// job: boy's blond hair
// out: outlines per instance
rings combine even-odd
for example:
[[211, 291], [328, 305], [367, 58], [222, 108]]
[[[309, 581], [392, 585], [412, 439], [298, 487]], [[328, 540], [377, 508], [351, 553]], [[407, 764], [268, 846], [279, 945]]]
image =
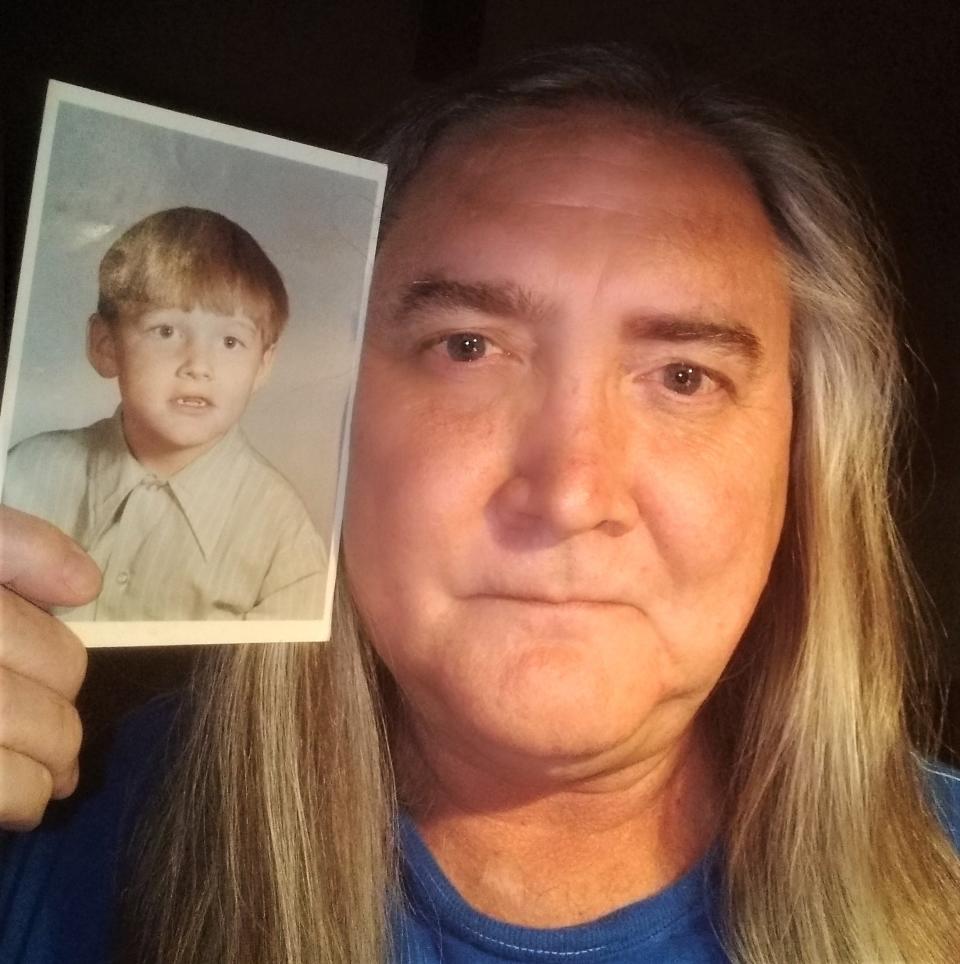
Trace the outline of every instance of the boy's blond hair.
[[236, 223], [216, 212], [190, 207], [181, 207], [157, 212], [137, 222], [120, 236], [104, 255], [99, 268], [99, 294], [97, 312], [110, 324], [159, 308], [175, 308], [188, 311], [196, 307], [223, 315], [244, 314], [259, 327], [265, 348], [277, 342], [286, 322], [289, 310], [286, 289], [278, 270], [254, 238]]

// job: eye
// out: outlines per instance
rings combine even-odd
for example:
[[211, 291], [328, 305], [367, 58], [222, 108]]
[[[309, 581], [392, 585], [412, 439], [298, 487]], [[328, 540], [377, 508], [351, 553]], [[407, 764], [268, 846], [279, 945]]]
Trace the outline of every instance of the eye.
[[662, 382], [665, 388], [676, 394], [688, 396], [711, 393], [720, 387], [715, 379], [704, 369], [688, 363], [681, 362], [666, 365], [661, 370]]
[[225, 336], [223, 340], [224, 346], [228, 349], [233, 349], [244, 346], [243, 342], [235, 336]]
[[461, 330], [430, 334], [416, 344], [416, 353], [434, 372], [450, 375], [459, 370], [462, 374], [471, 362], [477, 369], [496, 371], [502, 367], [499, 363], [518, 360], [514, 352], [504, 348], [499, 334], [492, 335], [473, 330]]
[[158, 325], [153, 330], [157, 337], [164, 339], [168, 339], [173, 337], [175, 333], [174, 327], [170, 325]]
[[460, 332], [445, 336], [442, 342], [450, 359], [456, 362], [471, 362], [482, 358], [487, 354], [490, 344], [485, 336], [472, 332]]

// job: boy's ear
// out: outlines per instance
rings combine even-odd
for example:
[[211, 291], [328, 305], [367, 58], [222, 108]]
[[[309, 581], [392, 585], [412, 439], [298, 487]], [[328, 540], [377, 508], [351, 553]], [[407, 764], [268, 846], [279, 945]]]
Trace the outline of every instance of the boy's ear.
[[118, 377], [119, 369], [115, 337], [112, 326], [98, 314], [94, 313], [89, 319], [88, 324], [86, 349], [88, 359], [93, 367], [101, 377], [108, 378]]
[[272, 369], [276, 353], [277, 343], [275, 342], [264, 350], [261, 358], [260, 365], [253, 384], [253, 391], [256, 392], [267, 380]]

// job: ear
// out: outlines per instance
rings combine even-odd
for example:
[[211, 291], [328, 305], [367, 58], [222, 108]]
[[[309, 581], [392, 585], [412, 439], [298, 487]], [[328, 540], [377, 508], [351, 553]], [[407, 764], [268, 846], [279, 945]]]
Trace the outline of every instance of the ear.
[[93, 367], [101, 377], [108, 378], [118, 377], [119, 367], [115, 334], [112, 326], [96, 312], [89, 319], [88, 324], [86, 349], [88, 359]]
[[267, 380], [272, 369], [276, 353], [277, 343], [275, 342], [264, 350], [261, 358], [259, 367], [253, 383], [253, 391], [256, 392]]

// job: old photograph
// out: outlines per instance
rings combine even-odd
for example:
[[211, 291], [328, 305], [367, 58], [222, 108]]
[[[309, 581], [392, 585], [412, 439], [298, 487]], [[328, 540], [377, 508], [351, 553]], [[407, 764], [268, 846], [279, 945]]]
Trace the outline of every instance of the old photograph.
[[14, 319], [0, 425], [2, 503], [43, 518], [69, 534], [96, 560], [104, 576], [100, 595], [86, 606], [56, 610], [88, 645], [191, 644], [321, 640], [329, 638], [352, 396], [384, 180], [383, 165], [53, 82], [47, 97]]

